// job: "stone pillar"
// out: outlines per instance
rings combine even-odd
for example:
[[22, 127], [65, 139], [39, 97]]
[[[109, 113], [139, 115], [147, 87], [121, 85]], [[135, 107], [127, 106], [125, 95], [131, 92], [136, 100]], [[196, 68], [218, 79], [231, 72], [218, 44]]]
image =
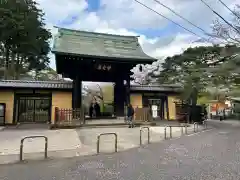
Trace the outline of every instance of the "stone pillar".
[[82, 107], [82, 82], [79, 76], [75, 76], [77, 77], [73, 80], [73, 85], [72, 100], [73, 104], [72, 105], [73, 109], [74, 109], [78, 108], [77, 109]]
[[123, 80], [121, 79], [122, 80], [117, 80], [115, 81], [114, 90], [114, 115], [117, 116], [123, 117], [124, 115], [124, 109], [125, 93], [125, 88]]

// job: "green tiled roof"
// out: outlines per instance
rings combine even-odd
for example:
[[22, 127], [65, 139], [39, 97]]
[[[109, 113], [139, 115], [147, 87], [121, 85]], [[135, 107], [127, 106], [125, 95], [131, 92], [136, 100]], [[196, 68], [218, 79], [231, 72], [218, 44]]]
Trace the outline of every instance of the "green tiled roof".
[[60, 53], [73, 54], [81, 56], [82, 55], [84, 56], [113, 58], [133, 60], [138, 60], [148, 62], [152, 62], [157, 59], [155, 59], [145, 54], [142, 49], [140, 45], [136, 36], [124, 36], [107, 34], [91, 32], [72, 30], [62, 28], [58, 28], [58, 34], [54, 38], [54, 43], [52, 51], [54, 53]]

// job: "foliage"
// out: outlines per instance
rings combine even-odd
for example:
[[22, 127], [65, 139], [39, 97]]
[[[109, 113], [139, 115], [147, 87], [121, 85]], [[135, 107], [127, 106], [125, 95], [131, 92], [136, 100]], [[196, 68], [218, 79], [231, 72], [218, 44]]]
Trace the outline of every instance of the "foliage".
[[215, 78], [221, 78], [230, 77], [230, 87], [228, 87], [230, 91], [230, 95], [235, 95], [240, 93], [236, 93], [240, 90], [239, 86], [240, 84], [240, 5], [236, 4], [235, 8], [233, 9], [232, 18], [229, 22], [232, 26], [218, 19], [213, 23], [213, 32], [214, 36], [218, 37], [224, 40], [228, 44], [234, 44], [237, 49], [232, 50], [238, 55], [230, 61], [225, 62], [221, 64], [215, 72], [216, 74]]
[[1, 20], [0, 29], [0, 49], [1, 65], [3, 66], [4, 74], [6, 79], [12, 78], [13, 79], [18, 79], [21, 74], [25, 74], [32, 70], [39, 71], [47, 67], [49, 61], [48, 54], [50, 50], [49, 43], [49, 39], [51, 38], [51, 34], [45, 27], [43, 16], [43, 12], [37, 8], [37, 3], [32, 0], [18, 0], [20, 1], [12, 0], [6, 1], [1, 1], [0, 14], [0, 22]]
[[[147, 65], [149, 64], [145, 65], [141, 64], [140, 66], [140, 64], [135, 67], [131, 70], [133, 73], [134, 74], [130, 77], [133, 79], [133, 83], [136, 84], [141, 85], [145, 85], [149, 84], [154, 80], [151, 78], [151, 74], [154, 72], [158, 72], [159, 68], [160, 60], [159, 61], [153, 62], [153, 64], [151, 65]], [[155, 73], [154, 75], [156, 75]]]
[[[188, 100], [193, 104], [197, 104], [197, 100], [198, 94], [206, 89], [209, 85], [215, 87], [219, 87], [219, 88], [223, 85], [227, 85], [232, 84], [235, 79], [232, 75], [232, 71], [235, 71], [235, 67], [232, 55], [237, 50], [236, 46], [228, 46], [224, 47], [218, 46], [209, 46], [207, 47], [203, 47], [189, 48], [181, 54], [166, 58], [164, 63], [162, 65], [162, 70], [159, 76], [155, 76], [158, 80], [159, 84], [167, 83], [170, 84], [177, 84], [181, 85], [184, 89], [181, 99]], [[225, 67], [224, 69], [220, 68], [224, 65]], [[228, 70], [226, 73], [226, 69]]]
[[45, 81], [50, 80], [54, 80], [58, 81], [60, 80], [64, 80], [56, 71], [49, 67], [48, 67], [43, 70], [36, 72], [34, 78], [36, 80]]

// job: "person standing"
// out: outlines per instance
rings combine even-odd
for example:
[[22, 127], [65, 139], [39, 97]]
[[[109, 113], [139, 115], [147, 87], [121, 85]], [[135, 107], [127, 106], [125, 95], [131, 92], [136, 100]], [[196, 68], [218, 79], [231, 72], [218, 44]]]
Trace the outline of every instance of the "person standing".
[[133, 128], [134, 124], [133, 126], [133, 122], [134, 110], [131, 104], [128, 104], [127, 111], [127, 119], [129, 124], [129, 128]]
[[99, 119], [100, 115], [100, 107], [98, 103], [96, 102], [94, 106], [96, 113], [96, 117], [98, 117]]
[[93, 116], [93, 103], [91, 101], [89, 108], [89, 115], [91, 119]]
[[203, 119], [203, 120], [207, 120], [208, 118], [207, 106], [204, 104], [203, 107], [203, 116], [204, 114]]

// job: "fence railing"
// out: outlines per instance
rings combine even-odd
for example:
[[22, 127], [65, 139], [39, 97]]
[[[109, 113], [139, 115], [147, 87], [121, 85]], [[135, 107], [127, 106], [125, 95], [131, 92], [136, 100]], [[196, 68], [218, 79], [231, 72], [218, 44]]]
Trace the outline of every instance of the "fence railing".
[[56, 107], [55, 110], [55, 124], [60, 125], [67, 125], [71, 126], [74, 125], [78, 125], [85, 124], [85, 120], [84, 113], [83, 109], [63, 109]]
[[149, 145], [150, 143], [150, 128], [148, 127], [141, 127], [140, 130], [140, 147], [142, 144], [142, 133], [144, 129], [147, 129], [148, 136], [146, 137], [148, 138], [147, 141]]
[[112, 134], [115, 138], [115, 144], [114, 142], [115, 152], [117, 152], [118, 148], [118, 138], [117, 133], [102, 133], [98, 135], [97, 138], [97, 154], [101, 153], [100, 152], [100, 140], [101, 136], [112, 136]]
[[27, 139], [32, 139], [43, 138], [45, 140], [44, 153], [44, 158], [47, 159], [48, 145], [48, 138], [45, 136], [28, 136], [23, 138], [22, 138], [20, 142], [20, 147], [19, 160], [22, 161], [23, 161], [23, 153], [24, 141]]

